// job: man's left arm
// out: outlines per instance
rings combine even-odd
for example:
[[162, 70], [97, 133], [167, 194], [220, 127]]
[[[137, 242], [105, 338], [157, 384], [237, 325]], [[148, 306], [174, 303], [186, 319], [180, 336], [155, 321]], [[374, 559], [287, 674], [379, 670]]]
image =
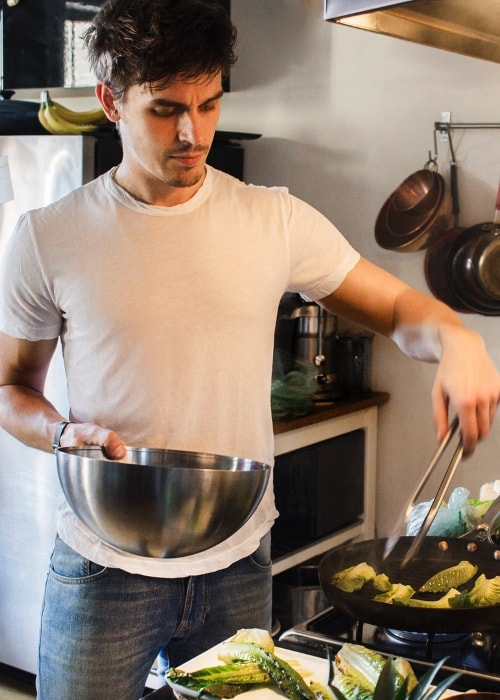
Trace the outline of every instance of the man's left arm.
[[392, 338], [405, 354], [415, 359], [439, 363], [432, 391], [433, 417], [439, 440], [448, 430], [448, 409], [450, 406], [458, 416], [465, 454], [472, 453], [480, 440], [489, 434], [500, 397], [500, 374], [489, 356], [482, 338], [478, 333], [466, 327], [455, 312], [443, 303], [414, 289], [365, 259], [361, 259], [348, 275], [336, 291], [318, 302], [330, 312], [354, 321], [371, 330]]

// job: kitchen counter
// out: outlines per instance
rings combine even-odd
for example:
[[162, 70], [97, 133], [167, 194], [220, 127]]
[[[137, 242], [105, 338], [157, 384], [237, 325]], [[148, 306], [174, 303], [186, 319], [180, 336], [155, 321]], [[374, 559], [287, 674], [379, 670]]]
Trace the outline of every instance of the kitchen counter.
[[311, 413], [303, 416], [287, 419], [277, 420], [273, 422], [274, 434], [277, 435], [335, 418], [339, 417], [374, 406], [381, 406], [389, 400], [389, 394], [385, 392], [371, 392], [369, 395], [356, 397], [349, 397], [337, 400], [332, 403], [316, 405]]

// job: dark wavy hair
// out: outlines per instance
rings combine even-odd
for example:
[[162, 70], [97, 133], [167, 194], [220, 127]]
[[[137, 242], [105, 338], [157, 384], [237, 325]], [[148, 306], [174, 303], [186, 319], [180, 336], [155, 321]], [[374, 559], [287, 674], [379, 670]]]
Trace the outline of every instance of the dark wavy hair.
[[109, 86], [118, 98], [122, 98], [129, 86], [136, 84], [156, 84], [161, 88], [177, 77], [196, 79], [203, 75], [214, 75], [220, 71], [225, 78], [235, 61], [236, 30], [224, 8], [216, 2], [208, 0], [107, 0], [83, 36], [88, 50], [90, 64], [98, 80]]

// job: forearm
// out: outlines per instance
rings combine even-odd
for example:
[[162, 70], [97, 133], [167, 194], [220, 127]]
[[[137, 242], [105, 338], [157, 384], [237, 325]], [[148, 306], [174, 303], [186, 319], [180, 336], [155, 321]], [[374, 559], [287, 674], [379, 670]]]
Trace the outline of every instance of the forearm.
[[54, 434], [59, 423], [68, 418], [60, 413], [39, 391], [20, 385], [5, 385], [0, 388], [0, 425], [9, 433], [28, 446], [45, 451], [51, 451]]
[[413, 358], [430, 362], [440, 362], [443, 352], [462, 351], [464, 344], [471, 347], [476, 346], [479, 351], [484, 352], [484, 343], [480, 335], [465, 326], [457, 315], [447, 306], [436, 300], [430, 299], [414, 289], [409, 288], [402, 291], [398, 297], [394, 306], [394, 317], [393, 330], [389, 335], [404, 353]]

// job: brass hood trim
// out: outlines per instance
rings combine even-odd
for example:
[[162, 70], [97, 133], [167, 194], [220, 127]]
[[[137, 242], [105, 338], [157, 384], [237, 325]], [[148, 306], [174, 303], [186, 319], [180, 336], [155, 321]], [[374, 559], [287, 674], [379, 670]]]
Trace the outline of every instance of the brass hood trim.
[[330, 21], [453, 52], [498, 63], [500, 63], [500, 0], [406, 0], [406, 2], [391, 5], [375, 0], [324, 0], [324, 18]]

